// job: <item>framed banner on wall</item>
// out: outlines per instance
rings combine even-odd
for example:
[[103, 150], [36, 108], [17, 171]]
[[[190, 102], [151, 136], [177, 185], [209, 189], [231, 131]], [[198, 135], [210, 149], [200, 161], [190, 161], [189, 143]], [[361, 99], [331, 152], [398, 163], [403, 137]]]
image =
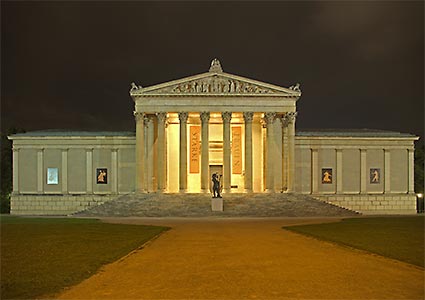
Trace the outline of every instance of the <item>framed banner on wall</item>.
[[107, 184], [107, 168], [97, 168], [96, 171], [96, 177], [97, 175], [96, 182], [98, 184]]

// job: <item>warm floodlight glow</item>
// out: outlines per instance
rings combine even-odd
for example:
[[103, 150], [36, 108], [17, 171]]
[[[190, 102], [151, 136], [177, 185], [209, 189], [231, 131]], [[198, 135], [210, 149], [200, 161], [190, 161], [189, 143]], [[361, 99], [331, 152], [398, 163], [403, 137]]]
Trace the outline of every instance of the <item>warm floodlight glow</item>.
[[422, 193], [418, 193], [417, 196], [419, 198], [423, 198], [424, 195]]

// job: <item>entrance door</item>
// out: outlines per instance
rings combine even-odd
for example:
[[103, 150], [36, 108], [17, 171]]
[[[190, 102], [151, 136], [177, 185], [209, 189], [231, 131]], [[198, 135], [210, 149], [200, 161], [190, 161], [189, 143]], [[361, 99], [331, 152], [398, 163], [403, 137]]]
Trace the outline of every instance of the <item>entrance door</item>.
[[222, 184], [222, 180], [221, 182], [222, 177], [221, 177], [223, 173], [223, 166], [221, 165], [210, 165], [209, 168], [209, 188], [211, 193], [212, 191], [212, 184], [213, 186], [212, 179], [212, 174], [217, 173], [219, 176], [221, 184]]

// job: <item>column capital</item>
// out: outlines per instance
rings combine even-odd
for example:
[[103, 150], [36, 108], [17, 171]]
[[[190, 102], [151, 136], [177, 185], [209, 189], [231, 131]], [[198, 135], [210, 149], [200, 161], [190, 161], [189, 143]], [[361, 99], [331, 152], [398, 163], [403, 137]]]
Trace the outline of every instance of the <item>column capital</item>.
[[164, 125], [165, 126], [167, 119], [167, 113], [165, 112], [159, 112], [157, 113], [156, 114], [156, 115], [158, 119], [158, 121], [159, 123]]
[[222, 115], [223, 122], [230, 123], [232, 116], [232, 112], [231, 112], [225, 111], [227, 112], [222, 112], [221, 116]]
[[273, 123], [276, 116], [276, 113], [274, 112], [267, 112], [265, 113], [264, 114], [264, 119], [266, 126], [267, 126]]
[[149, 124], [152, 120], [153, 119], [149, 116], [145, 114], [144, 113], [143, 120], [144, 126], [149, 126]]
[[188, 112], [179, 112], [178, 114], [180, 122], [182, 123], [186, 123], [188, 119]]
[[139, 122], [143, 121], [144, 117], [145, 117], [145, 113], [134, 111], [133, 114], [135, 118], [136, 123], [137, 122]]
[[294, 123], [296, 119], [298, 112], [287, 112], [283, 114], [281, 118], [282, 125], [283, 127], [287, 127], [290, 123]]
[[253, 117], [254, 113], [252, 112], [244, 112], [243, 115], [245, 123], [251, 122], [253, 121]]
[[208, 123], [210, 119], [210, 112], [202, 112], [201, 111], [200, 116], [202, 123]]
[[60, 150], [63, 152], [65, 152], [69, 151], [69, 148], [61, 148]]
[[15, 146], [13, 147], [12, 148], [13, 153], [14, 152], [17, 152], [21, 149]]

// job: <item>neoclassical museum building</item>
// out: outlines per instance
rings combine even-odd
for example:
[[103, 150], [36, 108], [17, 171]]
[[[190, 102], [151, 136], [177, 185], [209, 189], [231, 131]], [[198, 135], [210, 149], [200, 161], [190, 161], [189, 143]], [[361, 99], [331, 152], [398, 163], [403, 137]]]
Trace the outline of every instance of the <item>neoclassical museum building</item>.
[[378, 130], [332, 130], [296, 131], [297, 103], [302, 95], [299, 84], [287, 88], [223, 72], [219, 61], [214, 59], [208, 72], [148, 87], [142, 87], [132, 83], [130, 95], [134, 102], [135, 132], [80, 132], [48, 130], [16, 134], [9, 137], [13, 142], [13, 193], [11, 199], [11, 214], [70, 214], [130, 193], [211, 193], [211, 174], [216, 173], [220, 175], [224, 198], [230, 193], [292, 193], [307, 194], [313, 197], [345, 208], [368, 214], [401, 213], [415, 213], [416, 199], [414, 192], [414, 144], [418, 137], [410, 134]]

